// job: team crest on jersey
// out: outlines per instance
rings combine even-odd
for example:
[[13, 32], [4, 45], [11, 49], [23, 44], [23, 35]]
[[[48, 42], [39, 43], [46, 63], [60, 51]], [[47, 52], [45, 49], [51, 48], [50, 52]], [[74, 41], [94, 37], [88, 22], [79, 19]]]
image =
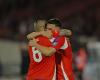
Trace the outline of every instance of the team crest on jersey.
[[49, 40], [51, 41], [53, 46], [56, 46], [58, 43], [58, 38], [60, 37], [55, 37], [57, 38], [53, 38]]
[[53, 42], [53, 46], [56, 46], [58, 42]]

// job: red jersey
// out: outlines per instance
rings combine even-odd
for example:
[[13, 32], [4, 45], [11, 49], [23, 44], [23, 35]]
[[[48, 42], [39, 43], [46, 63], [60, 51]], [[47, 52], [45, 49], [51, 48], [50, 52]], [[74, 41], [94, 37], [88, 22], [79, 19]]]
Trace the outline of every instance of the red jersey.
[[[43, 55], [37, 48], [29, 46], [29, 51], [30, 63], [27, 76], [27, 80], [55, 80], [55, 55], [53, 55], [48, 57]], [[51, 43], [48, 38], [41, 36], [40, 36], [36, 38], [38, 40], [38, 44], [49, 47], [51, 46]]]
[[55, 48], [57, 52], [58, 55], [61, 54], [61, 59], [60, 64], [59, 61], [60, 58], [56, 57], [58, 58], [56, 58], [58, 62], [56, 62], [57, 64], [56, 63], [57, 67], [57, 74], [58, 80], [65, 80], [63, 79], [68, 80], [74, 80], [74, 78], [72, 66], [72, 49], [70, 43], [66, 38], [67, 37], [61, 36], [63, 37], [58, 37], [54, 40], [56, 41], [53, 41], [53, 48]]

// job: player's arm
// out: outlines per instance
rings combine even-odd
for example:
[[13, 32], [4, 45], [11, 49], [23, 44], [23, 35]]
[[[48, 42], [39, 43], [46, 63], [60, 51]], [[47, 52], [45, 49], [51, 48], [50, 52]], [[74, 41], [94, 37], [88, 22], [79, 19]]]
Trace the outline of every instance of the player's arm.
[[43, 46], [38, 44], [35, 39], [29, 41], [29, 46], [34, 46], [39, 49], [42, 53], [42, 54], [46, 56], [50, 56], [57, 51], [55, 50], [57, 49], [51, 48], [53, 47], [49, 47]]
[[42, 54], [46, 56], [50, 56], [56, 52], [56, 49], [55, 48], [42, 46], [38, 44], [36, 44], [35, 47], [39, 49], [42, 53]]
[[46, 56], [50, 56], [56, 52], [58, 50], [59, 50], [64, 43], [65, 39], [66, 38], [63, 37], [59, 38], [59, 39], [56, 45], [50, 47], [46, 47], [38, 44], [35, 39], [30, 41], [29, 44], [29, 46], [34, 46], [39, 49], [42, 53], [43, 54]]
[[72, 36], [72, 31], [68, 29], [61, 29], [60, 32], [59, 36], [60, 35], [61, 36], [65, 36], [69, 37]]
[[42, 32], [33, 32], [27, 35], [27, 37], [28, 40], [31, 40], [36, 37], [42, 34], [40, 33]]
[[46, 37], [51, 38], [52, 36], [52, 35], [51, 31], [42, 31], [38, 32], [33, 32], [27, 35], [27, 39], [30, 40], [36, 37], [41, 35]]

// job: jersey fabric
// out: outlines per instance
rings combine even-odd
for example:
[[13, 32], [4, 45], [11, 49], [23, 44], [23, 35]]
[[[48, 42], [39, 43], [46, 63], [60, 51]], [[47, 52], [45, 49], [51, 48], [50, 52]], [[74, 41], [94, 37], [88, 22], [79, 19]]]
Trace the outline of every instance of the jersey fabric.
[[[27, 76], [26, 79], [27, 80], [55, 80], [55, 55], [54, 55], [47, 57], [42, 54], [37, 48], [29, 46], [29, 51], [30, 63]], [[51, 43], [48, 38], [41, 36], [37, 37], [36, 39], [38, 42], [38, 44], [49, 47], [51, 46]]]
[[[62, 36], [61, 37], [57, 37], [56, 36], [55, 41], [52, 42], [53, 46], [52, 47], [56, 49], [56, 58], [57, 72], [57, 77], [58, 79], [56, 80], [74, 80], [74, 78], [72, 66], [72, 49], [70, 43], [66, 38], [67, 37]], [[61, 59], [59, 57], [60, 55]]]

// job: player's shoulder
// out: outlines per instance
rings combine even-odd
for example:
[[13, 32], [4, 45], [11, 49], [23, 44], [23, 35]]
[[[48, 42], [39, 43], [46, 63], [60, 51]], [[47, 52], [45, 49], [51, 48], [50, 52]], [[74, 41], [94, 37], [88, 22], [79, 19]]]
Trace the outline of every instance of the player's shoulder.
[[66, 36], [60, 36], [60, 38], [66, 38]]
[[43, 36], [38, 36], [37, 39], [42, 40], [49, 40], [47, 37]]
[[67, 38], [64, 36], [58, 36], [57, 39], [60, 40], [65, 40]]
[[49, 39], [47, 37], [43, 36], [40, 36], [36, 39], [38, 39], [40, 44], [46, 46], [52, 45], [51, 44], [51, 43]]
[[60, 39], [64, 40], [69, 41], [69, 38], [65, 36], [60, 36]]
[[65, 36], [57, 36], [56, 38], [55, 36], [53, 43], [56, 43], [54, 42], [61, 44], [63, 44], [65, 41]]

